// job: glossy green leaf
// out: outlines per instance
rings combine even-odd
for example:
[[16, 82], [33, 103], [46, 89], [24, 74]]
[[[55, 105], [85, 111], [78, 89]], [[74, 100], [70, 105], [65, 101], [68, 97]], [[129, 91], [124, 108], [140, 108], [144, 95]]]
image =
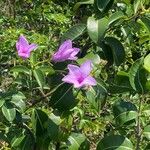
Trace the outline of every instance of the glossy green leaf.
[[141, 91], [144, 92], [144, 89], [142, 84], [140, 75], [140, 71], [143, 61], [143, 59], [139, 59], [134, 62], [134, 63], [131, 67], [129, 71], [129, 80], [131, 85], [133, 89], [137, 91]]
[[76, 61], [80, 64], [81, 64], [85, 62], [87, 60], [91, 60], [93, 64], [99, 64], [101, 60], [100, 59], [100, 58], [98, 54], [95, 54], [91, 52], [92, 53], [88, 53], [84, 58], [80, 58]]
[[0, 107], [2, 107], [5, 102], [5, 100], [1, 98], [0, 99]]
[[143, 26], [143, 30], [145, 30], [149, 35], [149, 39], [150, 37], [150, 18], [142, 16], [141, 18], [136, 21], [141, 25], [142, 28]]
[[[108, 59], [109, 57], [112, 58], [113, 58], [113, 60], [115, 64], [115, 65], [119, 66], [120, 64], [124, 62], [125, 57], [125, 53], [124, 48], [120, 41], [115, 38], [111, 37], [105, 37], [105, 42], [106, 46], [108, 46], [102, 50], [104, 51], [104, 52]], [[110, 48], [112, 53], [108, 53], [110, 52], [107, 50], [107, 47], [111, 47]]]
[[50, 119], [48, 116], [45, 112], [39, 109], [35, 109], [33, 112], [32, 117], [32, 121], [33, 129], [35, 133], [37, 140], [37, 146], [41, 149], [48, 149], [48, 147], [50, 140], [54, 140], [54, 141], [56, 140], [57, 142], [58, 138], [60, 132], [59, 127], [52, 119], [56, 119], [56, 117], [54, 118], [54, 116], [50, 116]]
[[101, 12], [106, 11], [108, 11], [111, 7], [114, 1], [115, 0], [96, 0], [95, 2], [98, 8]]
[[141, 6], [141, 0], [134, 0], [134, 13], [135, 15], [140, 8]]
[[36, 52], [32, 51], [30, 57], [30, 61], [31, 65], [35, 65], [37, 62], [37, 56]]
[[129, 79], [128, 73], [121, 71], [117, 72], [117, 73], [114, 80], [115, 80], [113, 84], [113, 82], [109, 84], [109, 89], [108, 87], [109, 92], [114, 94], [127, 92], [131, 92], [132, 90], [132, 88], [130, 84]]
[[93, 41], [93, 42], [97, 43], [103, 38], [108, 27], [108, 19], [106, 17], [99, 19], [96, 20], [94, 17], [89, 17], [87, 21], [87, 25], [88, 33], [90, 37]]
[[109, 25], [110, 25], [120, 19], [124, 18], [125, 16], [123, 12], [122, 11], [118, 11], [114, 13], [110, 16], [109, 21]]
[[72, 27], [62, 35], [62, 39], [61, 40], [62, 42], [68, 39], [74, 40], [75, 39], [82, 35], [85, 31], [86, 27], [86, 25], [84, 24], [76, 24], [76, 25]]
[[150, 139], [150, 125], [147, 125], [144, 129], [143, 133], [144, 137], [146, 137], [149, 141]]
[[96, 80], [99, 82], [97, 82], [98, 84], [97, 86], [92, 88], [92, 87], [88, 90], [86, 92], [87, 100], [93, 108], [94, 108], [99, 112], [100, 109], [102, 109], [106, 101], [107, 93], [106, 87], [105, 87], [101, 84], [100, 80]]
[[2, 112], [6, 119], [10, 122], [11, 122], [15, 119], [16, 115], [16, 110], [11, 103], [5, 103], [2, 107]]
[[98, 143], [97, 148], [97, 150], [115, 150], [113, 149], [122, 150], [133, 150], [133, 145], [129, 139], [121, 135], [113, 135], [105, 137]]
[[41, 66], [37, 69], [39, 69], [45, 74], [50, 74], [51, 75], [55, 73], [55, 70], [50, 66]]
[[[20, 150], [26, 150], [33, 149], [34, 148], [34, 144], [35, 142], [33, 138], [34, 137], [29, 136], [31, 135], [26, 135], [23, 140], [22, 140], [20, 144], [17, 148]], [[18, 142], [22, 139], [18, 139], [17, 143]], [[23, 137], [22, 136], [22, 138], [23, 138]]]
[[19, 147], [17, 146], [21, 146], [20, 145], [23, 141], [25, 139], [25, 135], [22, 135], [18, 137], [15, 136], [11, 142], [11, 146], [14, 148]]
[[[145, 29], [146, 27], [149, 34], [150, 32], [150, 18], [146, 17], [142, 16], [144, 17], [141, 17], [141, 21], [144, 23]], [[149, 37], [150, 37], [150, 36], [149, 35]]]
[[37, 136], [42, 136], [45, 132], [46, 134], [47, 129], [46, 131], [45, 125], [46, 125], [48, 121], [48, 117], [46, 113], [39, 109], [34, 109], [32, 115], [32, 125], [33, 129], [35, 132]]
[[94, 4], [94, 0], [82, 0], [79, 2], [77, 2], [73, 8], [74, 12], [75, 10], [76, 12], [81, 5]]
[[68, 84], [64, 84], [58, 88], [57, 89], [52, 95], [52, 96], [50, 100], [50, 105], [54, 108], [56, 108], [61, 111], [66, 111], [72, 108], [76, 105], [76, 103], [72, 90], [72, 86], [71, 86]]
[[149, 73], [150, 71], [150, 54], [149, 54], [144, 58], [144, 62], [143, 66]]
[[24, 99], [26, 99], [26, 98], [23, 93], [19, 92], [16, 94], [12, 95], [12, 97], [11, 102], [15, 105], [23, 112], [25, 109], [26, 107], [26, 103], [25, 105]]
[[124, 125], [128, 125], [134, 122], [138, 115], [136, 106], [130, 102], [122, 101], [124, 100], [120, 100], [116, 102], [113, 106], [113, 112], [115, 119], [117, 125], [120, 126]]
[[89, 150], [90, 146], [89, 148], [89, 143], [84, 135], [79, 133], [73, 133], [69, 136], [68, 141], [70, 142], [70, 146], [68, 146], [68, 150]]
[[30, 71], [27, 67], [23, 66], [17, 66], [13, 67], [10, 71], [11, 71], [15, 73], [23, 73], [30, 74]]
[[35, 69], [33, 72], [35, 78], [37, 82], [41, 89], [42, 88], [43, 88], [45, 84], [45, 78], [43, 72], [39, 69]]

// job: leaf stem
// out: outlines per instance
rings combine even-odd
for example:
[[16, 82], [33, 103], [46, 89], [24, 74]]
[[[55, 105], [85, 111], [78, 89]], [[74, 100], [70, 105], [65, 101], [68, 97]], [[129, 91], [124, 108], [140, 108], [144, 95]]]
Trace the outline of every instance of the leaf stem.
[[140, 118], [141, 114], [141, 109], [142, 103], [144, 99], [144, 95], [142, 93], [139, 103], [138, 115], [137, 120], [136, 133], [137, 141], [136, 146], [136, 150], [140, 150], [141, 134], [142, 133], [141, 124]]

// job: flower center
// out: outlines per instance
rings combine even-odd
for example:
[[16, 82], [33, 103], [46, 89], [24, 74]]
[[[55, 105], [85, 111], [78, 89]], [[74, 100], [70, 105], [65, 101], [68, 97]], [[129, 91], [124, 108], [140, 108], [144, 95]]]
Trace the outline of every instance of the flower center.
[[27, 53], [26, 49], [24, 49], [23, 48], [22, 53]]
[[83, 76], [80, 76], [78, 79], [78, 83], [80, 83], [84, 80]]

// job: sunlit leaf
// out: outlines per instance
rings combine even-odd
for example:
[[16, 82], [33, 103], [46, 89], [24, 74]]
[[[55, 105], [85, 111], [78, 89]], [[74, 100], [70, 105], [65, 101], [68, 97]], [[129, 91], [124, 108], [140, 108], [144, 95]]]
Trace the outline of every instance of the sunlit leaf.
[[16, 110], [11, 103], [5, 103], [2, 107], [2, 112], [6, 119], [10, 122], [12, 122], [15, 118], [16, 114]]
[[27, 67], [23, 66], [17, 66], [13, 67], [10, 71], [11, 71], [15, 73], [23, 73], [30, 74], [30, 71]]
[[68, 150], [89, 150], [89, 143], [84, 135], [79, 133], [72, 133], [69, 137], [68, 139], [70, 143], [70, 146], [68, 146]]
[[133, 145], [129, 139], [121, 135], [113, 135], [105, 137], [98, 143], [97, 148], [97, 150], [106, 150], [104, 149], [111, 150], [115, 149], [122, 150], [133, 150]]
[[149, 141], [150, 139], [150, 125], [149, 125], [145, 127], [144, 130], [143, 134], [145, 138], [146, 137]]
[[120, 100], [116, 102], [113, 106], [113, 112], [115, 119], [117, 125], [119, 126], [126, 125], [124, 124], [128, 125], [134, 122], [138, 115], [136, 106], [130, 102], [122, 101], [124, 100]]
[[111, 7], [114, 1], [115, 0], [103, 0], [99, 1], [101, 0], [96, 0], [95, 2], [98, 8], [101, 12], [106, 11], [108, 11]]
[[45, 84], [45, 78], [43, 72], [39, 69], [35, 69], [33, 72], [35, 78], [41, 89], [42, 88], [43, 88]]
[[125, 57], [125, 53], [124, 48], [120, 41], [115, 38], [111, 37], [105, 37], [104, 42], [105, 42], [102, 46], [102, 48], [106, 57], [110, 62], [111, 64], [112, 60], [115, 64], [115, 65], [119, 66], [120, 64], [124, 62]]
[[105, 17], [100, 19], [96, 19], [93, 17], [89, 17], [87, 21], [87, 25], [88, 33], [90, 37], [93, 41], [93, 42], [97, 43], [103, 38], [108, 27], [108, 19]]
[[83, 34], [86, 28], [86, 25], [84, 24], [76, 24], [76, 25], [72, 27], [67, 31], [64, 33], [61, 39], [62, 42], [69, 39], [73, 40], [77, 38]]
[[81, 0], [81, 1], [76, 3], [73, 9], [75, 11], [77, 11], [81, 5], [93, 4], [94, 2], [94, 0]]

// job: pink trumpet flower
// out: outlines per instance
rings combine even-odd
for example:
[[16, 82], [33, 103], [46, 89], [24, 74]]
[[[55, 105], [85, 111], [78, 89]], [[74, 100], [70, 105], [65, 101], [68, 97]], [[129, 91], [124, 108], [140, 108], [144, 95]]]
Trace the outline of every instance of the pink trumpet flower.
[[37, 48], [37, 45], [33, 43], [31, 44], [29, 44], [26, 38], [22, 35], [21, 34], [16, 44], [16, 48], [18, 52], [18, 55], [24, 59], [31, 57], [30, 56], [30, 54], [32, 50]]
[[69, 71], [68, 75], [67, 75], [61, 80], [67, 83], [73, 84], [75, 88], [79, 88], [88, 86], [91, 85], [89, 86], [94, 86], [98, 83], [96, 81], [92, 76], [91, 78], [90, 73], [92, 69], [92, 64], [90, 60], [89, 60], [85, 62], [79, 67], [78, 66], [69, 64], [68, 67]]
[[61, 45], [56, 53], [54, 53], [53, 57], [52, 55], [52, 60], [55, 62], [62, 62], [66, 60], [76, 60], [77, 58], [76, 56], [80, 50], [79, 48], [72, 47], [72, 42], [71, 40], [67, 40], [62, 44]]

